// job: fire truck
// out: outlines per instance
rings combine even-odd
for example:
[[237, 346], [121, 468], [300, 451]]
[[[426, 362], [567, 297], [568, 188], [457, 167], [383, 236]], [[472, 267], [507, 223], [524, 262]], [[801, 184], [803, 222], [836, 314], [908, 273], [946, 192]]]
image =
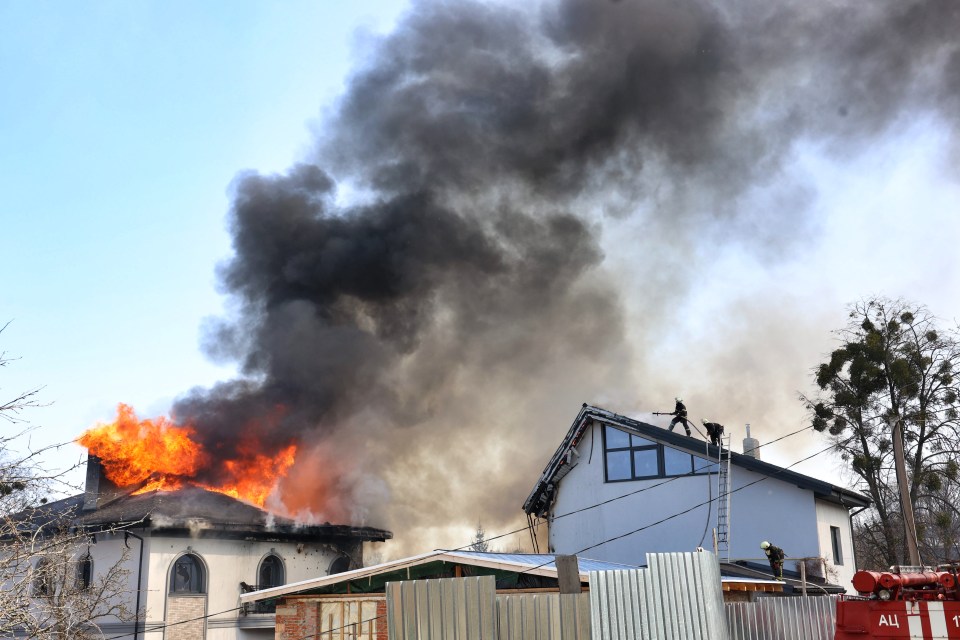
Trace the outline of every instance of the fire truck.
[[837, 602], [835, 640], [880, 640], [904, 638], [913, 640], [954, 639], [960, 640], [960, 595], [958, 574], [959, 564], [953, 564], [935, 568], [913, 567], [895, 567], [886, 572], [860, 571], [854, 575], [852, 583], [859, 596], [844, 596]]

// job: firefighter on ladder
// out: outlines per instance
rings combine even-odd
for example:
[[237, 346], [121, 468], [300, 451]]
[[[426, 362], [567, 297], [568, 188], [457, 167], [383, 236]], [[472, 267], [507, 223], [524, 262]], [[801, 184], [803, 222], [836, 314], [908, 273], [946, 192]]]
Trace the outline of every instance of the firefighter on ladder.
[[780, 581], [783, 581], [783, 564], [785, 557], [785, 552], [780, 548], [767, 541], [762, 541], [760, 547], [765, 553], [768, 559], [770, 566], [775, 578]]

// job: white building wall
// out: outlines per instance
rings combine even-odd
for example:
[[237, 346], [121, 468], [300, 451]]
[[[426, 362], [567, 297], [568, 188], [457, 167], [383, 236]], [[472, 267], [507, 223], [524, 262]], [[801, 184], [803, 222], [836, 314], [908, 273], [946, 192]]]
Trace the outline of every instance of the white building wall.
[[[243, 617], [236, 609], [239, 605], [240, 581], [256, 585], [260, 561], [272, 551], [284, 561], [286, 584], [326, 575], [331, 563], [341, 555], [340, 551], [331, 545], [308, 543], [234, 540], [162, 536], [155, 536], [150, 540], [149, 579], [147, 594], [147, 620], [155, 622], [164, 620], [170, 571], [176, 558], [188, 551], [201, 558], [207, 570], [207, 640], [231, 640], [238, 638], [273, 637], [265, 631], [254, 629], [238, 631], [237, 626], [240, 620], [252, 622], [256, 615]], [[159, 632], [147, 639], [159, 640], [163, 636]], [[272, 618], [273, 614], [262, 614]]]
[[[853, 536], [849, 514], [845, 507], [824, 501], [818, 500], [816, 504], [818, 524], [818, 536], [820, 544], [820, 556], [827, 560], [827, 570], [832, 581], [846, 588], [849, 593], [855, 593], [851, 585], [852, 578], [856, 570], [853, 543]], [[836, 527], [840, 530], [841, 553], [841, 564], [834, 556], [832, 540], [831, 527]]]
[[[589, 558], [642, 565], [648, 552], [692, 551], [703, 542], [705, 548], [712, 547], [711, 531], [716, 525], [716, 507], [698, 506], [717, 496], [717, 475], [710, 475], [605, 483], [601, 427], [595, 423], [578, 444], [579, 459], [575, 467], [560, 481], [550, 523], [549, 537], [551, 549], [558, 553], [576, 553]], [[781, 547], [792, 557], [819, 555], [816, 506], [811, 491], [734, 466], [731, 475], [732, 490], [741, 489], [731, 495], [731, 558], [765, 560], [758, 544], [765, 539]], [[610, 503], [569, 516], [563, 515], [618, 497]], [[636, 533], [629, 533], [643, 527], [648, 527]], [[762, 478], [756, 485], [746, 486]]]
[[[137, 589], [137, 562], [139, 558], [139, 541], [133, 536], [126, 537], [121, 533], [107, 533], [93, 534], [88, 544], [79, 545], [73, 559], [78, 562], [89, 553], [93, 563], [91, 580], [94, 585], [98, 585], [110, 572], [114, 572], [119, 582], [118, 596], [126, 605], [131, 614], [135, 611], [135, 597]], [[97, 621], [107, 636], [133, 630], [133, 623], [122, 623], [113, 615]], [[127, 558], [118, 564], [126, 550]]]
[[[206, 613], [211, 616], [207, 622], [206, 640], [251, 640], [274, 637], [272, 614], [239, 615], [240, 581], [255, 586], [261, 560], [272, 552], [284, 561], [285, 582], [290, 583], [327, 575], [330, 565], [343, 554], [339, 548], [328, 544], [195, 538], [180, 536], [151, 536], [148, 532], [136, 531], [144, 537], [141, 607], [146, 609], [146, 615], [140, 618], [145, 625], [145, 633], [139, 636], [145, 640], [164, 640], [163, 625], [166, 614], [169, 575], [174, 561], [188, 550], [202, 559], [206, 570]], [[89, 545], [95, 581], [122, 556], [124, 549], [124, 534], [97, 534], [97, 544]], [[129, 542], [124, 591], [129, 611], [135, 611], [138, 574], [139, 540], [131, 536]], [[132, 633], [134, 625], [110, 619], [101, 621], [104, 634], [109, 636]], [[85, 547], [78, 552], [78, 557], [87, 551]]]

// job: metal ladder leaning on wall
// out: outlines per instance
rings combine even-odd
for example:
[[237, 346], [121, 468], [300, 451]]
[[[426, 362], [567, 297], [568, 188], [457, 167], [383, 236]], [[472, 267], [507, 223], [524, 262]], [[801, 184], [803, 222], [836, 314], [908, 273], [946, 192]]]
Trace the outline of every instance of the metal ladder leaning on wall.
[[729, 563], [730, 555], [730, 435], [723, 435], [720, 440], [719, 456], [717, 461], [719, 469], [718, 478], [717, 507], [717, 518], [716, 541], [718, 558]]

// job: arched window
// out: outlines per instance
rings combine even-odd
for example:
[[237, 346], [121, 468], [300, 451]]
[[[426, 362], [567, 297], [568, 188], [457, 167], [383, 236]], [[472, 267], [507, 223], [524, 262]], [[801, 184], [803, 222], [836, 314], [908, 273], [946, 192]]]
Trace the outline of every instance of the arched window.
[[198, 557], [188, 554], [179, 557], [174, 563], [170, 576], [170, 593], [205, 593], [205, 585], [203, 567]]
[[258, 589], [262, 589], [279, 586], [285, 584], [285, 573], [282, 560], [277, 556], [272, 554], [265, 557], [261, 562], [258, 572], [258, 581], [257, 585]]
[[46, 597], [54, 595], [52, 569], [52, 564], [46, 559], [40, 559], [34, 567], [34, 573], [32, 582], [33, 590], [33, 595], [37, 597]]
[[331, 563], [328, 573], [330, 575], [341, 573], [347, 571], [350, 566], [350, 559], [346, 556], [340, 556]]
[[85, 590], [91, 587], [93, 571], [93, 563], [92, 558], [89, 553], [80, 559], [77, 565], [77, 584], [78, 588]]

